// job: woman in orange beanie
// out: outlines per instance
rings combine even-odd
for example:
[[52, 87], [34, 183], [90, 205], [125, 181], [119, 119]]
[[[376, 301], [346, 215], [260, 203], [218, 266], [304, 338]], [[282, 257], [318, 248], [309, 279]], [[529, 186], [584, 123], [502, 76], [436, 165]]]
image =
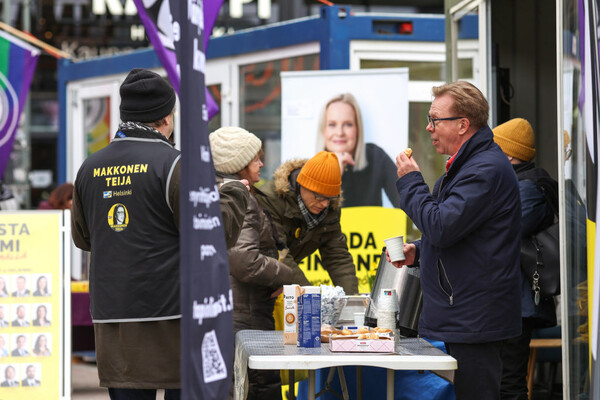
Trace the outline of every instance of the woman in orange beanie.
[[298, 265], [301, 260], [319, 250], [323, 268], [328, 272], [334, 285], [343, 287], [346, 294], [358, 294], [358, 283], [355, 267], [348, 249], [346, 238], [342, 233], [340, 224], [341, 188], [341, 172], [336, 154], [326, 151], [322, 151], [309, 160], [297, 159], [286, 162], [275, 171], [273, 180], [266, 183], [256, 190], [256, 199], [272, 215], [280, 240], [287, 246], [282, 252], [282, 261], [294, 270], [294, 283], [302, 285], [311, 285]]

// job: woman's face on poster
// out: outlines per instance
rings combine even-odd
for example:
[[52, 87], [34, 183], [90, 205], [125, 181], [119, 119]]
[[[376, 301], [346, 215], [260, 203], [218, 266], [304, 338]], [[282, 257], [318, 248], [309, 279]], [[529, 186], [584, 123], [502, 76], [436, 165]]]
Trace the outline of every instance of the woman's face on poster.
[[42, 319], [46, 317], [46, 315], [47, 311], [45, 306], [39, 306], [37, 309], [37, 314], [38, 318]]
[[354, 154], [358, 136], [358, 132], [354, 108], [349, 104], [342, 102], [334, 102], [329, 105], [327, 109], [326, 116], [325, 132], [323, 132], [325, 139], [325, 150], [333, 152], [346, 152]]
[[45, 277], [44, 278], [43, 276], [38, 279], [38, 289], [42, 290], [46, 289], [47, 285], [47, 281]]

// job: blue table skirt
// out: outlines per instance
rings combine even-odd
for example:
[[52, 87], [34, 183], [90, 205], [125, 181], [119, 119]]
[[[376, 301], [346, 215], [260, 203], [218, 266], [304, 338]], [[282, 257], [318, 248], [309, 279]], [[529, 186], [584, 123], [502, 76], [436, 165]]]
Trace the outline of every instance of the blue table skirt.
[[[395, 371], [394, 400], [455, 400], [454, 387], [449, 382], [428, 371], [421, 373], [417, 371]], [[386, 399], [387, 370], [383, 368], [371, 367], [362, 367], [363, 381], [363, 399], [367, 400], [374, 399]], [[343, 367], [350, 399], [356, 399], [356, 367], [351, 365]], [[317, 393], [325, 387], [329, 368], [316, 370], [316, 389]], [[308, 398], [308, 380], [299, 382], [297, 400], [304, 400]], [[330, 385], [333, 390], [340, 394], [342, 393], [337, 370]], [[319, 400], [340, 400], [334, 394], [327, 392], [319, 396]], [[434, 341], [429, 341], [432, 345], [445, 352], [444, 342]]]

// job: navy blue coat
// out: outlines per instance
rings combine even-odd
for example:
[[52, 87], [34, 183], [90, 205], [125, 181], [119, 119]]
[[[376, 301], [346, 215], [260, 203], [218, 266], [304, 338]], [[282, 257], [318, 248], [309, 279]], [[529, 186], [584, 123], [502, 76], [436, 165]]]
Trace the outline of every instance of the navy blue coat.
[[461, 147], [448, 172], [437, 181], [432, 195], [420, 172], [412, 172], [399, 179], [396, 184], [401, 200], [401, 207], [416, 225], [422, 234], [421, 240], [415, 242], [421, 268], [421, 284], [423, 292], [423, 307], [419, 324], [419, 332], [422, 336], [451, 343], [484, 343], [518, 336], [521, 332], [520, 265], [520, 220], [521, 216], [518, 184], [516, 175], [506, 156], [494, 141], [491, 129], [487, 125], [479, 130]]

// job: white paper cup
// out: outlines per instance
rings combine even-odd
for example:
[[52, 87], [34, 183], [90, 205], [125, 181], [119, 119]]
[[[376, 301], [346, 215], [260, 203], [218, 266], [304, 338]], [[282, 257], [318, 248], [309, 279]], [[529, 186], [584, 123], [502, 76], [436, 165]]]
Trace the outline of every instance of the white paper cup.
[[392, 262], [397, 261], [405, 260], [405, 256], [403, 250], [403, 236], [396, 236], [388, 239], [384, 239], [388, 253]]
[[365, 314], [364, 312], [360, 312], [358, 313], [354, 313], [354, 324], [357, 326], [364, 326], [364, 320]]

